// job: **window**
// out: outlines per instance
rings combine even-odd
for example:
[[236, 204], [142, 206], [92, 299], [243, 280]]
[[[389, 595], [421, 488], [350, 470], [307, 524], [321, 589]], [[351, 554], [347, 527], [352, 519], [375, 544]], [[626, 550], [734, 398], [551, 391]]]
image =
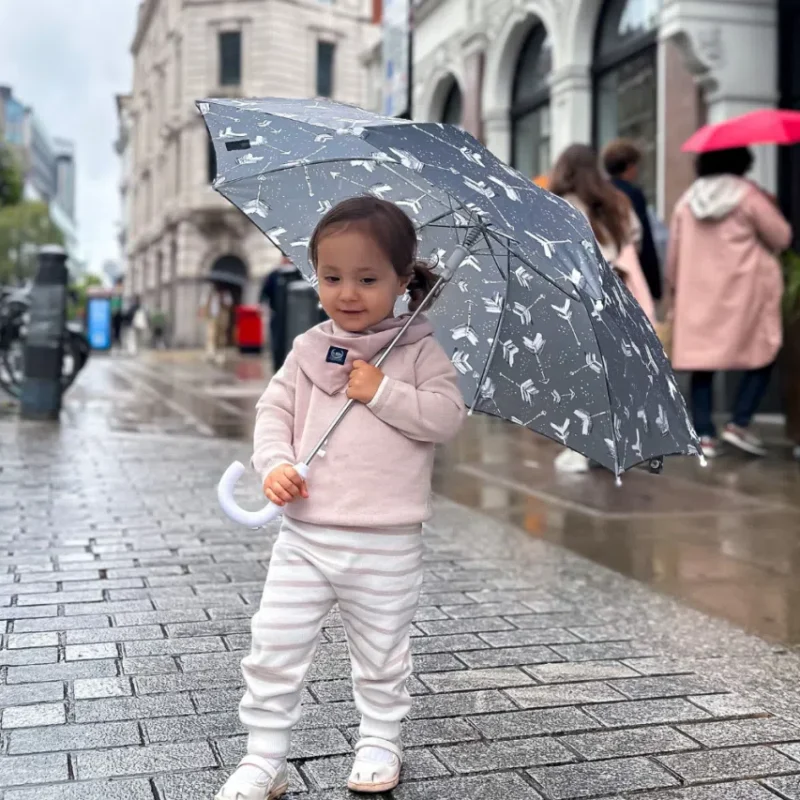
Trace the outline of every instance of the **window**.
[[533, 26], [522, 47], [518, 59], [514, 78], [511, 113], [512, 127], [512, 165], [523, 174], [532, 179], [548, 170], [551, 162], [550, 137], [549, 77], [552, 63], [552, 51], [550, 39], [543, 25], [538, 23]]
[[462, 124], [462, 95], [458, 83], [453, 79], [444, 101], [441, 121], [444, 123], [459, 126]]
[[335, 44], [328, 42], [319, 41], [317, 44], [317, 64], [316, 87], [316, 95], [322, 97], [333, 97], [334, 53], [335, 55]]
[[214, 179], [216, 178], [217, 166], [214, 144], [210, 136], [207, 136], [207, 174], [209, 183], [213, 183]]
[[241, 34], [238, 30], [234, 32], [219, 33], [219, 86], [238, 86], [241, 82]]
[[660, 0], [606, 0], [601, 13], [595, 45], [594, 66], [594, 137], [596, 148], [601, 149], [611, 140], [618, 137], [631, 138], [642, 148], [643, 155], [638, 179], [650, 203], [655, 204], [656, 189], [657, 88], [656, 29]]

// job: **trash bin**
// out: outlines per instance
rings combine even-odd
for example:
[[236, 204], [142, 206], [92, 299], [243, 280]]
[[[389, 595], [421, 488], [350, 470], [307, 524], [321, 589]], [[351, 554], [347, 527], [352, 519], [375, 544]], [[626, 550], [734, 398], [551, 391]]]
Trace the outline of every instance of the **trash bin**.
[[326, 317], [319, 302], [319, 298], [316, 291], [309, 283], [304, 281], [290, 283], [287, 287], [286, 297], [285, 340], [287, 351], [291, 349], [294, 339], [301, 334], [323, 321]]
[[275, 372], [281, 368], [291, 345], [291, 340], [286, 340], [287, 322], [287, 295], [288, 287], [296, 283], [306, 283], [298, 269], [278, 269], [270, 276], [274, 283], [274, 295], [270, 302], [270, 344]]
[[259, 306], [245, 305], [240, 305], [235, 308], [236, 341], [240, 353], [261, 353], [263, 348], [263, 331], [261, 310]]

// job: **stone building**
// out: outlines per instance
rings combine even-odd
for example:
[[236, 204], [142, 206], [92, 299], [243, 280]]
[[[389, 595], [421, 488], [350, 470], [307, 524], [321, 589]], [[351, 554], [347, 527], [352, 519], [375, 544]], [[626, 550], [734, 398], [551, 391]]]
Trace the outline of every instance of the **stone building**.
[[279, 254], [247, 218], [211, 189], [209, 183], [213, 167], [207, 133], [194, 104], [198, 98], [217, 96], [327, 96], [361, 105], [368, 104], [367, 77], [360, 55], [371, 47], [379, 33], [371, 21], [371, 0], [142, 0], [133, 44], [134, 74], [132, 93], [117, 99], [120, 128], [117, 149], [123, 159], [123, 221], [120, 239], [123, 244], [127, 293], [140, 295], [149, 307], [164, 310], [171, 320], [174, 345], [199, 345], [203, 336], [197, 313], [214, 267], [239, 273], [246, 281], [246, 289], [236, 300], [255, 302], [262, 276], [278, 262]]
[[[719, 121], [756, 108], [777, 105], [800, 108], [800, 53], [795, 54], [800, 36], [800, 2], [796, 0], [739, 0], [727, 4], [707, 0], [414, 0], [414, 117], [421, 119], [459, 122], [498, 155], [532, 177], [547, 170], [562, 149], [574, 142], [592, 142], [599, 147], [620, 134], [638, 139], [646, 147], [642, 178], [648, 198], [661, 214], [667, 214], [693, 176], [691, 157], [680, 153], [681, 143], [704, 121]], [[754, 177], [770, 190], [780, 189], [784, 205], [793, 205], [793, 215], [800, 213], [800, 172], [796, 153], [759, 147]]]

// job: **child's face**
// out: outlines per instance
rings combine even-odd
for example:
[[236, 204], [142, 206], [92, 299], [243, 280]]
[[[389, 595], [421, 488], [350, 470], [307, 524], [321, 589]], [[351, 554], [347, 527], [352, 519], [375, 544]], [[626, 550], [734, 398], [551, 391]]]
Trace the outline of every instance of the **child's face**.
[[353, 224], [340, 230], [336, 230], [323, 236], [317, 248], [317, 271], [320, 301], [325, 312], [341, 329], [351, 332], [362, 332], [392, 315], [396, 298], [405, 292], [408, 280], [398, 276], [387, 257], [372, 237]]

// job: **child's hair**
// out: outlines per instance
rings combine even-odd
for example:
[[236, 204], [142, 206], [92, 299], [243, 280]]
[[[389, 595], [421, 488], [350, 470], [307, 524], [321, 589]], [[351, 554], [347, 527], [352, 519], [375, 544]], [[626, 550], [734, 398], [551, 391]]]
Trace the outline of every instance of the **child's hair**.
[[418, 308], [436, 283], [437, 277], [426, 262], [417, 258], [417, 235], [410, 218], [395, 204], [372, 196], [357, 196], [343, 201], [327, 212], [318, 223], [310, 239], [309, 246], [310, 259], [316, 270], [319, 243], [326, 233], [331, 233], [333, 228], [343, 228], [353, 223], [366, 229], [388, 258], [400, 278], [410, 278], [408, 289], [410, 299], [409, 308], [412, 312]]

